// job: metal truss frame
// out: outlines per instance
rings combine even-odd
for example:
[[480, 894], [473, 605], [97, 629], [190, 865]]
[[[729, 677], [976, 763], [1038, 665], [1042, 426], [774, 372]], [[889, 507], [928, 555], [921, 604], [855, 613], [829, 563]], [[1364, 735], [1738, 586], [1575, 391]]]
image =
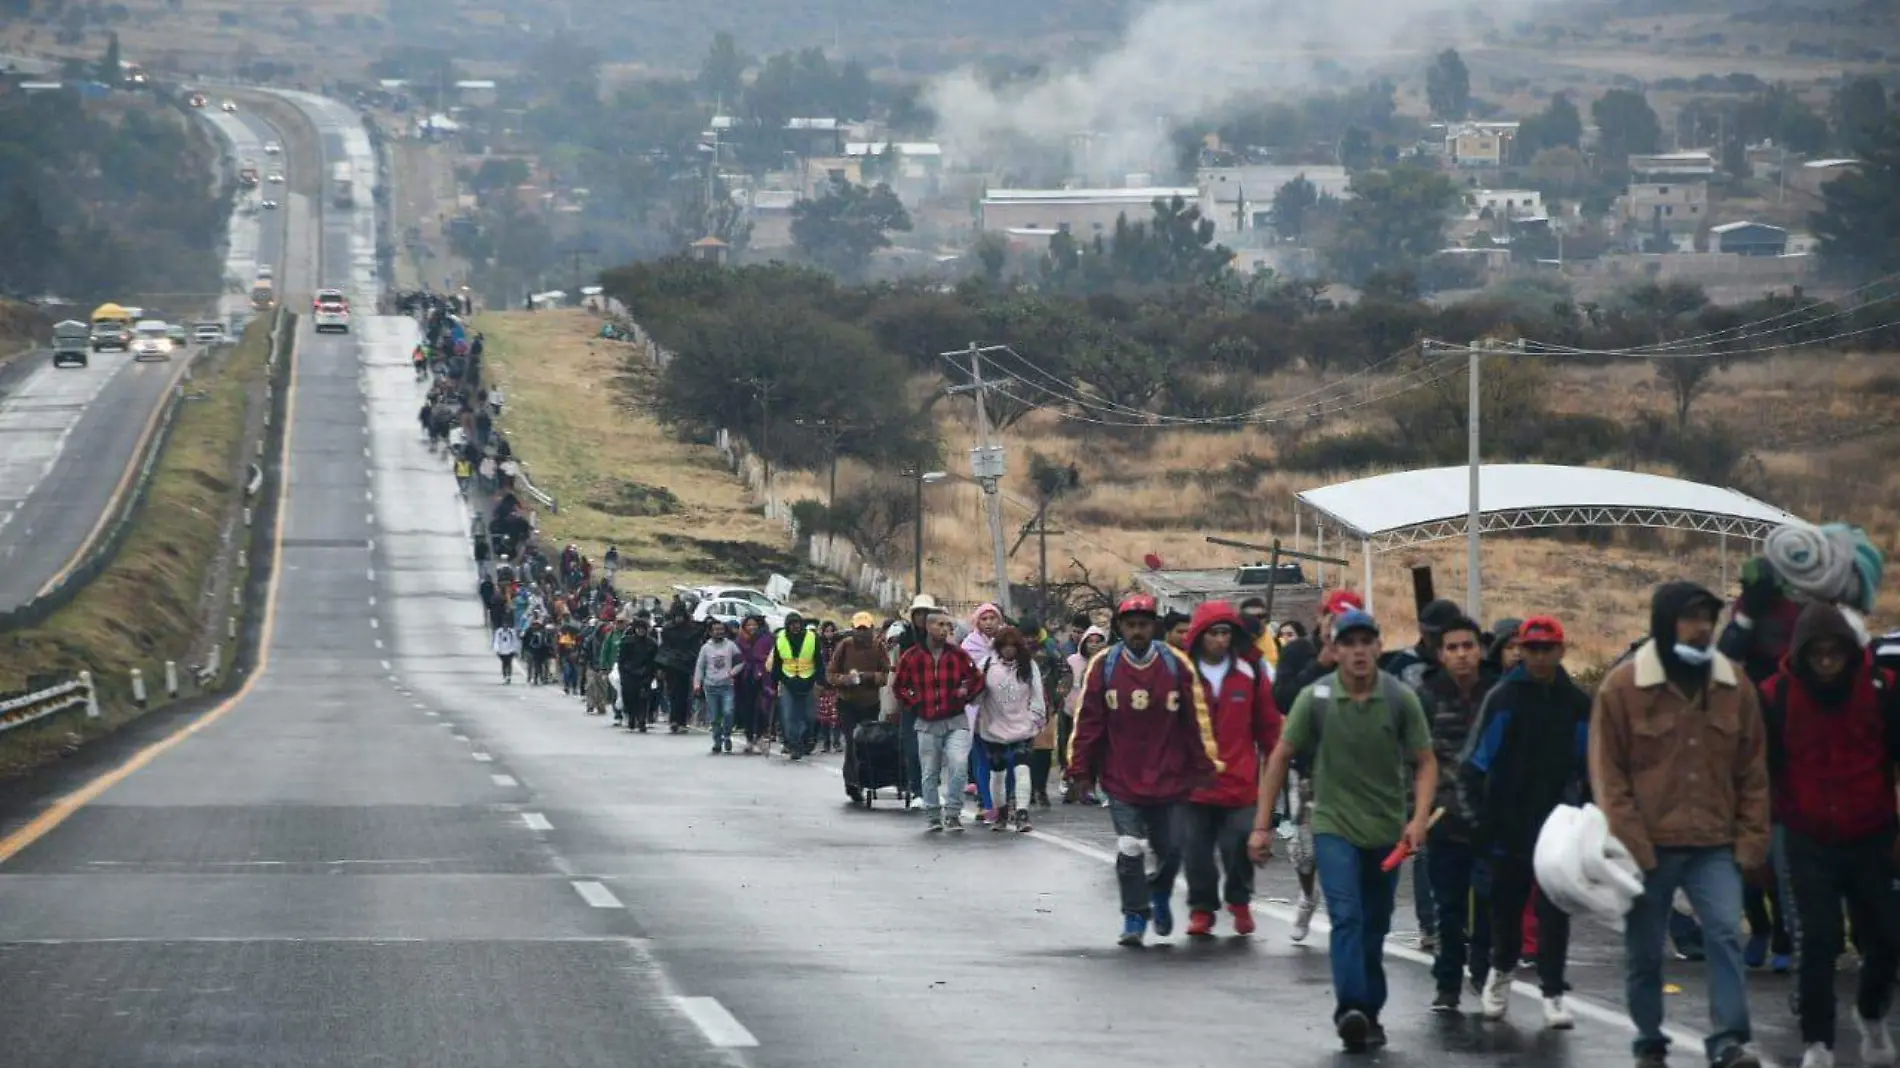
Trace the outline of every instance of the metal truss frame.
[[[1480, 534], [1548, 528], [1598, 526], [1674, 529], [1761, 539], [1774, 527], [1775, 523], [1729, 515], [1653, 507], [1619, 506], [1565, 506], [1522, 509], [1507, 509], [1481, 514]], [[1360, 538], [1370, 551], [1381, 553], [1398, 548], [1466, 536], [1467, 519], [1459, 516], [1387, 531]]]

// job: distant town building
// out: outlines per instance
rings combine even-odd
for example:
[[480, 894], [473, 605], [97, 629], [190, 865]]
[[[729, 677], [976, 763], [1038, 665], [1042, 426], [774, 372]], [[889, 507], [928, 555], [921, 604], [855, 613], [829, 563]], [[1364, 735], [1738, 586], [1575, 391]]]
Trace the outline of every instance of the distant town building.
[[1126, 215], [1130, 222], [1144, 221], [1152, 217], [1154, 200], [1169, 201], [1178, 196], [1192, 205], [1200, 205], [1200, 192], [1197, 188], [1150, 186], [1108, 189], [993, 189], [986, 192], [979, 204], [978, 228], [990, 232], [1030, 231], [1069, 232], [1079, 240], [1089, 240], [1096, 234], [1112, 234], [1117, 218]]
[[1350, 195], [1350, 176], [1343, 166], [1328, 165], [1245, 164], [1225, 167], [1204, 167], [1197, 172], [1196, 181], [1205, 212], [1215, 220], [1218, 231], [1263, 229], [1271, 224], [1271, 207], [1274, 196], [1282, 187], [1302, 177], [1314, 186], [1319, 195], [1343, 199]]
[[1511, 148], [1517, 137], [1520, 124], [1514, 121], [1506, 122], [1466, 122], [1453, 125], [1447, 130], [1445, 154], [1452, 166], [1470, 168], [1500, 167], [1510, 160]]
[[1743, 256], [1780, 256], [1787, 253], [1789, 238], [1787, 230], [1775, 226], [1747, 221], [1738, 221], [1711, 227], [1712, 251]]
[[1631, 176], [1627, 194], [1622, 200], [1623, 216], [1628, 223], [1646, 232], [1670, 235], [1694, 234], [1707, 222], [1709, 207], [1709, 181], [1717, 170], [1713, 155], [1706, 151], [1681, 152], [1631, 156], [1628, 161]]
[[1474, 189], [1465, 192], [1465, 200], [1468, 211], [1473, 217], [1481, 217], [1488, 211], [1493, 218], [1508, 220], [1545, 217], [1545, 210], [1541, 193], [1535, 190], [1519, 189], [1496, 190], [1486, 189]]

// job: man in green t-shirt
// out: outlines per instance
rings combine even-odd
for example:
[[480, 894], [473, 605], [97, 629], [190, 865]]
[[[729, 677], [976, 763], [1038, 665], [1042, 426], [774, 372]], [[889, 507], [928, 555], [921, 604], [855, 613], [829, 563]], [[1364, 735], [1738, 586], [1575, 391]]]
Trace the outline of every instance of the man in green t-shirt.
[[[1401, 842], [1415, 850], [1424, 846], [1438, 770], [1423, 709], [1412, 690], [1376, 667], [1381, 648], [1379, 627], [1371, 614], [1355, 609], [1335, 618], [1333, 636], [1338, 671], [1311, 684], [1294, 701], [1277, 744], [1262, 773], [1260, 804], [1249, 846], [1257, 863], [1270, 858], [1272, 810], [1295, 754], [1308, 756], [1314, 789], [1313, 826], [1318, 875], [1332, 927], [1330, 946], [1337, 1032], [1348, 1053], [1385, 1045], [1385, 1032], [1378, 1019], [1387, 997], [1382, 954], [1394, 907], [1398, 874], [1382, 870], [1382, 863]], [[1408, 759], [1416, 769], [1408, 814], [1406, 774]]]

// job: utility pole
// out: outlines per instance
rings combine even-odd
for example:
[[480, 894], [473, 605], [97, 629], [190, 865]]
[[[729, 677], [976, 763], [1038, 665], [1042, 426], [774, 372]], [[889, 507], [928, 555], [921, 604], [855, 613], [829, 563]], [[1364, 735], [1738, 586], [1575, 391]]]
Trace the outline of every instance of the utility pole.
[[1483, 350], [1480, 343], [1475, 341], [1468, 346], [1468, 471], [1467, 558], [1468, 570], [1466, 612], [1474, 619], [1482, 619], [1481, 590], [1481, 551], [1480, 536], [1481, 514], [1480, 492], [1481, 488], [1481, 402], [1480, 373]]
[[837, 485], [838, 451], [842, 437], [859, 428], [845, 421], [826, 418], [813, 420], [798, 419], [794, 422], [801, 427], [816, 428], [824, 433], [827, 443], [827, 455], [829, 467], [829, 488], [827, 506], [835, 505], [837, 498]]
[[983, 380], [981, 359], [984, 352], [1002, 350], [1005, 346], [984, 347], [972, 340], [966, 349], [939, 354], [944, 357], [961, 356], [967, 357], [972, 377], [972, 384], [966, 387], [951, 387], [949, 392], [972, 392], [975, 398], [980, 445], [972, 451], [972, 473], [984, 492], [992, 538], [997, 590], [997, 604], [1007, 616], [1012, 614], [1000, 493], [1000, 481], [1006, 470], [1004, 450], [995, 443], [985, 404], [986, 385]]
[[748, 382], [755, 398], [762, 406], [762, 429], [760, 455], [763, 466], [764, 490], [767, 503], [771, 503], [771, 476], [772, 470], [769, 455], [771, 420], [771, 396], [776, 386], [776, 381], [761, 379], [753, 379]]
[[1050, 535], [1063, 535], [1065, 531], [1049, 529], [1046, 520], [1047, 511], [1051, 502], [1048, 498], [1043, 498], [1039, 503], [1035, 517], [1020, 529], [1018, 539], [1008, 552], [1012, 557], [1029, 535], [1034, 534], [1038, 536], [1039, 543], [1038, 580], [1038, 613], [1047, 624], [1049, 607], [1048, 558], [1048, 547], [1047, 540]]
[[924, 471], [921, 463], [913, 473], [915, 485], [913, 528], [914, 569], [912, 594], [913, 598], [923, 594], [924, 544]]

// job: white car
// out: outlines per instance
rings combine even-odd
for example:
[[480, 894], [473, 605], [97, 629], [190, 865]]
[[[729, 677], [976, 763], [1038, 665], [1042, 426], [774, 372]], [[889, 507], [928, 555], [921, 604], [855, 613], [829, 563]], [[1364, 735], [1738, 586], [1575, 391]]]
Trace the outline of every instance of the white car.
[[155, 360], [169, 360], [174, 346], [169, 334], [169, 324], [159, 320], [141, 320], [136, 323], [132, 348], [133, 356], [136, 361]]
[[224, 112], [235, 114], [238, 110], [236, 103], [228, 99], [223, 101], [221, 107]]
[[266, 181], [271, 184], [280, 184], [284, 183], [285, 179], [282, 173], [273, 172], [267, 176]]
[[754, 615], [764, 616], [768, 629], [775, 632], [783, 628], [790, 610], [780, 607], [768, 609], [749, 600], [727, 599], [711, 599], [702, 601], [694, 608], [692, 618], [697, 621], [704, 622], [715, 619], [725, 622], [729, 628], [736, 630], [744, 618]]
[[789, 605], [775, 600], [768, 595], [754, 588], [715, 585], [696, 587], [674, 587], [689, 601], [735, 600], [751, 603], [763, 612], [786, 612], [791, 610]]
[[350, 333], [350, 311], [347, 298], [340, 290], [326, 289], [318, 292], [313, 303], [314, 331], [318, 333], [333, 332]]
[[212, 346], [224, 344], [228, 338], [223, 324], [213, 321], [201, 321], [194, 324], [193, 329], [193, 339], [199, 346]]
[[266, 210], [274, 210], [278, 208], [278, 203], [273, 199], [266, 199], [261, 202], [261, 207]]
[[264, 150], [266, 154], [275, 155], [281, 153], [281, 145], [277, 142], [271, 141], [265, 143]]
[[261, 280], [271, 280], [274, 275], [273, 268], [267, 264], [259, 264], [255, 270], [255, 278]]

